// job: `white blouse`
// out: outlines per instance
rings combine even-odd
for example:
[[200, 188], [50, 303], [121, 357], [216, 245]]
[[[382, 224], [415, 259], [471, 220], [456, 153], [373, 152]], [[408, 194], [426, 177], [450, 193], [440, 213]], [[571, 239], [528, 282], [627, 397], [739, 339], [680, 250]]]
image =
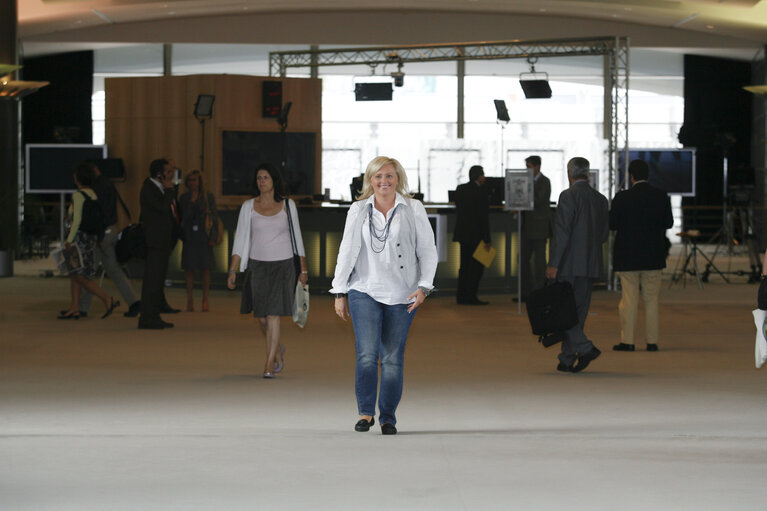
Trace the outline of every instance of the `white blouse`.
[[[352, 207], [347, 222], [347, 228], [357, 224], [356, 219], [357, 215], [365, 215], [361, 225], [361, 245], [357, 259], [347, 283], [337, 274], [333, 281], [331, 293], [343, 293], [350, 289], [366, 293], [376, 301], [389, 305], [403, 304], [411, 302], [408, 298], [420, 284], [430, 290], [433, 286], [433, 279], [437, 264], [437, 257], [433, 231], [422, 203], [411, 200], [414, 213], [416, 236], [418, 242], [417, 253], [421, 270], [420, 280], [415, 284], [407, 282], [406, 274], [402, 271], [403, 259], [400, 246], [400, 233], [404, 215], [409, 214], [401, 208], [408, 208], [408, 202], [402, 195], [397, 194], [394, 206], [385, 216], [374, 207], [374, 196]], [[379, 236], [388, 222], [391, 218], [390, 230], [385, 245], [377, 239], [371, 240], [368, 212], [372, 204], [372, 223]], [[345, 249], [339, 252], [339, 259], [350, 256]], [[352, 233], [344, 232], [344, 238], [350, 238]]]
[[[232, 250], [232, 254], [240, 256], [240, 271], [245, 271], [253, 249], [264, 250], [263, 256], [277, 258], [257, 260], [282, 260], [292, 258], [292, 250], [288, 228], [287, 216], [284, 206], [278, 214], [271, 217], [255, 214], [253, 207], [254, 199], [249, 199], [243, 203], [240, 211]], [[294, 201], [288, 200], [289, 204], [296, 241], [298, 255], [305, 256], [305, 251], [302, 239], [297, 210]], [[253, 228], [253, 219], [261, 220], [266, 219], [265, 224], [270, 224], [269, 219], [274, 223], [265, 230]], [[287, 239], [287, 251], [281, 248], [285, 243], [279, 239]], [[285, 238], [281, 238], [276, 233], [281, 229]], [[272, 242], [276, 243], [275, 247], [271, 247]]]

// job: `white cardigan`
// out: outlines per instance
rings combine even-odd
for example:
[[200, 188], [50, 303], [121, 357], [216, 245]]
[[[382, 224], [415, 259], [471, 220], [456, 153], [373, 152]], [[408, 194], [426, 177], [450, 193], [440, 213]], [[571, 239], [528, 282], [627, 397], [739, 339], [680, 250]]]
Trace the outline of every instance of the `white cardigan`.
[[[420, 201], [397, 194], [397, 207], [403, 208], [397, 220], [400, 226], [397, 243], [398, 251], [403, 259], [399, 268], [404, 276], [404, 280], [413, 292], [418, 285], [431, 290], [438, 263], [438, 259], [433, 232], [424, 206]], [[364, 208], [373, 203], [374, 195], [367, 200], [353, 202], [348, 212], [343, 235], [338, 254], [335, 272], [330, 293], [348, 293], [349, 281], [363, 247], [362, 240], [362, 228], [367, 219]]]
[[[251, 240], [251, 213], [253, 210], [254, 199], [249, 199], [243, 203], [239, 215], [235, 235], [232, 251], [232, 254], [240, 256], [240, 271], [246, 271], [249, 258], [251, 243], [258, 240]], [[288, 199], [294, 234], [295, 234], [298, 255], [305, 256], [305, 251], [302, 239], [297, 210], [295, 203], [292, 199]]]

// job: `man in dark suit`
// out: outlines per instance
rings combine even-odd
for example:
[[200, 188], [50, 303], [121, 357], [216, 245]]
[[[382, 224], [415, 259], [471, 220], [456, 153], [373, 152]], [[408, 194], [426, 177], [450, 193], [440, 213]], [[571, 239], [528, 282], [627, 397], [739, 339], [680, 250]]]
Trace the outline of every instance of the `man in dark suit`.
[[590, 362], [597, 358], [601, 353], [585, 335], [583, 330], [590, 304], [593, 281], [602, 275], [602, 247], [608, 236], [608, 201], [603, 195], [589, 185], [589, 161], [584, 158], [577, 157], [570, 160], [567, 165], [569, 188], [561, 193], [557, 209], [554, 230], [554, 241], [546, 274], [547, 278], [570, 282], [574, 292], [579, 323], [565, 332], [557, 370], [564, 372], [579, 372], [586, 368]]
[[460, 265], [456, 298], [459, 305], [485, 305], [489, 302], [480, 300], [477, 296], [478, 287], [484, 268], [482, 264], [472, 256], [480, 242], [484, 242], [486, 250], [491, 247], [491, 243], [489, 223], [489, 199], [484, 184], [485, 178], [483, 168], [476, 164], [469, 169], [469, 182], [458, 186], [455, 196], [456, 210], [457, 214], [453, 240], [460, 243]]
[[[173, 225], [170, 252], [172, 253], [177, 243], [182, 237], [183, 233], [180, 220], [180, 213], [177, 201], [181, 172], [176, 166], [174, 158], [165, 157], [164, 159], [169, 163], [165, 167], [165, 178], [171, 181], [173, 185], [171, 189], [166, 189], [165, 193], [170, 195], [171, 209], [174, 221]], [[163, 289], [161, 313], [179, 313], [180, 309], [172, 307], [167, 300], [164, 287]]]
[[170, 252], [172, 244], [174, 219], [171, 205], [174, 195], [171, 190], [173, 189], [172, 173], [167, 172], [169, 164], [166, 159], [157, 159], [150, 164], [150, 176], [144, 181], [140, 194], [140, 220], [145, 232], [147, 251], [142, 288], [141, 311], [138, 325], [139, 329], [157, 329], [170, 328], [174, 324], [163, 321], [160, 315], [164, 305], [163, 290]]
[[[545, 282], [546, 260], [546, 244], [552, 233], [550, 210], [551, 182], [540, 170], [541, 164], [541, 156], [533, 155], [525, 159], [526, 168], [534, 170], [534, 210], [522, 212], [522, 231], [521, 258], [522, 282], [521, 299], [525, 300], [530, 291], [542, 287]], [[534, 261], [531, 269], [531, 259]]]
[[610, 229], [616, 231], [613, 256], [613, 267], [621, 280], [622, 296], [619, 305], [619, 313], [621, 324], [621, 342], [612, 348], [616, 351], [635, 351], [634, 341], [640, 288], [645, 308], [647, 351], [658, 351], [658, 301], [661, 284], [661, 271], [666, 266], [667, 246], [666, 230], [674, 226], [669, 196], [665, 192], [648, 184], [649, 168], [646, 162], [634, 159], [629, 165], [631, 188], [616, 194], [610, 213]]

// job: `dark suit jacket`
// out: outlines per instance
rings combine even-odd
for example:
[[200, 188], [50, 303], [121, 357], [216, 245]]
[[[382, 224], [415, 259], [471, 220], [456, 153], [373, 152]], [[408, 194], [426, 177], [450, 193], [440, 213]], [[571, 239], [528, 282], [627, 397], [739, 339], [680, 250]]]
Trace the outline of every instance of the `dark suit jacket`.
[[550, 203], [551, 187], [550, 180], [541, 173], [534, 183], [534, 209], [531, 211], [523, 211], [523, 236], [528, 239], [545, 239], [551, 237], [552, 231], [550, 211]]
[[558, 269], [558, 276], [599, 278], [602, 274], [602, 246], [609, 234], [608, 203], [606, 197], [591, 187], [586, 179], [576, 182], [560, 194], [554, 229], [554, 241], [550, 256], [549, 265]]
[[173, 238], [173, 231], [175, 223], [171, 208], [171, 203], [174, 197], [173, 189], [162, 191], [148, 178], [144, 181], [140, 194], [140, 221], [145, 230], [146, 243], [148, 247], [170, 250]]
[[479, 186], [474, 182], [469, 182], [458, 186], [456, 190], [455, 202], [457, 215], [453, 240], [462, 243], [469, 243], [490, 242], [489, 211], [489, 199], [486, 188]]
[[613, 266], [615, 271], [634, 271], [663, 269], [666, 265], [666, 230], [674, 225], [669, 196], [665, 192], [645, 182], [635, 183], [629, 190], [618, 192], [613, 200], [610, 215], [610, 229], [616, 231], [613, 256]]

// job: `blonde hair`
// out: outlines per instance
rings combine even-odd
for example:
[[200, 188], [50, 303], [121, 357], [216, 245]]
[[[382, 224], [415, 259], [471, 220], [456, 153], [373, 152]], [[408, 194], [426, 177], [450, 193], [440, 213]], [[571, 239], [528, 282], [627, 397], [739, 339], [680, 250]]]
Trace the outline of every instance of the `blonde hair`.
[[188, 185], [190, 179], [196, 176], [198, 177], [199, 185], [199, 192], [202, 197], [205, 193], [202, 171], [196, 169], [192, 169], [184, 178], [184, 184], [188, 191], [189, 189], [189, 183]]
[[405, 195], [409, 195], [407, 177], [404, 168], [398, 160], [384, 156], [379, 156], [370, 161], [364, 174], [363, 184], [361, 193], [357, 199], [363, 200], [368, 198], [374, 194], [371, 184], [371, 178], [383, 167], [387, 165], [392, 165], [398, 178], [398, 183], [396, 188], [396, 192]]

